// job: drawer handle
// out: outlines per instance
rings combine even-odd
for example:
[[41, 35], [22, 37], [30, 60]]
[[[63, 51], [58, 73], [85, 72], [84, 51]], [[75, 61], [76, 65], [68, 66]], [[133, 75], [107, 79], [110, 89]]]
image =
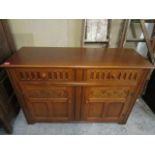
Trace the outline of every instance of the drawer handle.
[[42, 73], [42, 78], [46, 78], [47, 76], [47, 74], [46, 73]]
[[111, 75], [112, 79], [116, 79], [116, 75], [114, 74]]

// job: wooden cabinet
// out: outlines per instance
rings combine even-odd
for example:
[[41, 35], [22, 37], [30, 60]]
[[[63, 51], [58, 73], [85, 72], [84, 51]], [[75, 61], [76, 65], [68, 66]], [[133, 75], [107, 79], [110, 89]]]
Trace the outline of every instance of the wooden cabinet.
[[13, 85], [24, 112], [27, 119], [28, 123], [41, 122], [65, 122], [80, 121], [103, 122], [114, 122], [125, 123], [137, 98], [140, 94], [151, 69], [154, 66], [131, 49], [102, 49], [80, 48], [31, 48], [25, 47], [20, 50], [3, 64], [0, 66], [6, 68], [8, 74]]

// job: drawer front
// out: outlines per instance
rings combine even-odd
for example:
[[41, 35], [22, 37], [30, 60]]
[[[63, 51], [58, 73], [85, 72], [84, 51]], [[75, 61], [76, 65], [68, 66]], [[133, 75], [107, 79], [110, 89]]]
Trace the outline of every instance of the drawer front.
[[136, 70], [132, 69], [87, 69], [85, 73], [87, 75], [85, 76], [87, 81], [94, 82], [101, 82], [105, 81], [111, 83], [109, 82], [113, 83], [112, 82], [114, 83], [119, 82], [121, 84], [127, 83], [128, 84], [136, 84], [139, 80], [142, 74], [142, 70], [134, 69]]
[[74, 73], [72, 69], [45, 69], [47, 68], [43, 69], [39, 69], [35, 68], [33, 69], [17, 69], [15, 70], [15, 74], [18, 80], [23, 81], [49, 81], [47, 80], [52, 81], [70, 81], [74, 80]]

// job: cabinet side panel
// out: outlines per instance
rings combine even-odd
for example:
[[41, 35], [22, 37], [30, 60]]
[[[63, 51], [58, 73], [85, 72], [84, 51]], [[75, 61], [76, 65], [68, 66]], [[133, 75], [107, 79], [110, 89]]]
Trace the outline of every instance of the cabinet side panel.
[[14, 72], [14, 68], [7, 68], [6, 70], [9, 77], [9, 78], [14, 90], [17, 97], [17, 99], [20, 105], [21, 106], [24, 113], [26, 117], [27, 122], [29, 123], [33, 123], [33, 121], [28, 111], [28, 109], [25, 103], [25, 101], [23, 97], [22, 92], [18, 84], [18, 80], [17, 80]]
[[123, 124], [126, 123], [126, 122], [133, 107], [137, 99], [141, 94], [145, 85], [147, 78], [150, 72], [150, 69], [143, 69], [142, 72], [143, 72], [141, 78], [140, 78], [133, 94], [131, 99], [129, 107], [125, 116], [125, 117], [119, 122]]

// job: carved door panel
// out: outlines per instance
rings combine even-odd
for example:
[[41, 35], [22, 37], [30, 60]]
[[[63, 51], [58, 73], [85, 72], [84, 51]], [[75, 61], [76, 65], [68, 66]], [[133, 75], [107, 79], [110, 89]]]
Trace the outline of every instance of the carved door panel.
[[95, 87], [86, 87], [84, 91], [85, 94], [83, 98], [83, 102], [82, 104], [83, 106], [82, 117], [83, 120], [92, 121], [118, 121], [124, 116], [127, 111], [131, 97], [132, 91], [133, 93], [133, 88], [131, 87], [97, 87], [93, 86]]
[[74, 101], [73, 103], [74, 95], [74, 91], [72, 87], [58, 86], [52, 86], [44, 84], [44, 85], [38, 84], [40, 85], [34, 84], [23, 84], [21, 87], [23, 92], [27, 107], [33, 121], [67, 121], [74, 120]]

